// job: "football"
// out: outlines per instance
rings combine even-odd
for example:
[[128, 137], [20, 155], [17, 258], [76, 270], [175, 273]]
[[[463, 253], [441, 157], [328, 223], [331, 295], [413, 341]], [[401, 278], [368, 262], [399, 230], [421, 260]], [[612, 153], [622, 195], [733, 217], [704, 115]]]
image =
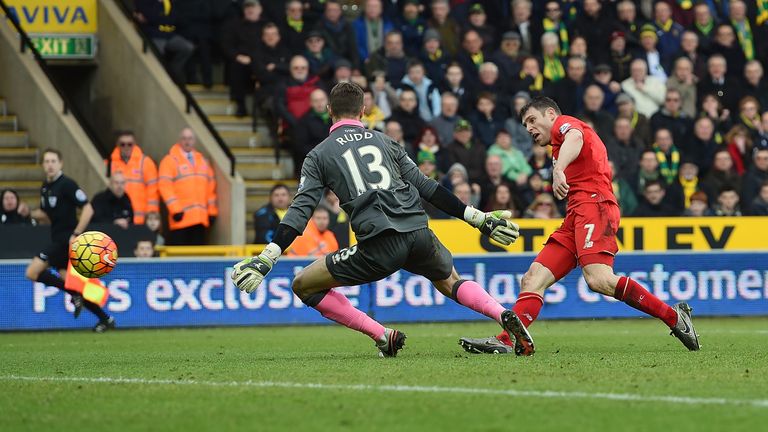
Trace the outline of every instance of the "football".
[[107, 274], [115, 267], [118, 257], [116, 244], [107, 234], [97, 231], [87, 231], [78, 236], [71, 245], [69, 258], [72, 265], [77, 272], [83, 276], [89, 278], [99, 278]]

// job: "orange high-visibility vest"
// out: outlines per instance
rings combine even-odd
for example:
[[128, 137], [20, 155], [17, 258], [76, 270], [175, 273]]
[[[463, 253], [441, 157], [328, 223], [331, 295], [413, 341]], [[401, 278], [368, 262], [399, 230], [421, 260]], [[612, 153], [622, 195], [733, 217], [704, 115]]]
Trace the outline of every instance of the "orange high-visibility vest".
[[[176, 230], [200, 224], [209, 227], [209, 217], [219, 215], [216, 201], [216, 184], [212, 167], [200, 152], [192, 150], [194, 165], [190, 164], [187, 155], [177, 142], [162, 160], [160, 164], [158, 185], [160, 194], [168, 209], [169, 229]], [[173, 220], [173, 215], [183, 211], [183, 218], [178, 222]]]
[[147, 213], [154, 212], [159, 212], [159, 196], [157, 187], [158, 173], [156, 164], [150, 157], [146, 156], [138, 146], [134, 145], [128, 162], [123, 162], [119, 148], [115, 148], [111, 154], [109, 159], [105, 161], [107, 165], [107, 177], [116, 172], [122, 172], [126, 181], [125, 191], [131, 202], [134, 214], [133, 223], [137, 225], [144, 224]]
[[310, 219], [303, 234], [294, 241], [287, 253], [288, 256], [321, 256], [326, 255], [335, 251], [339, 248], [337, 240], [333, 232], [329, 230], [320, 233], [314, 221]]
[[93, 278], [89, 279], [79, 274], [73, 267], [71, 263], [68, 263], [65, 284], [66, 289], [80, 293], [85, 299], [102, 307], [104, 307], [109, 297], [109, 291], [100, 279]]

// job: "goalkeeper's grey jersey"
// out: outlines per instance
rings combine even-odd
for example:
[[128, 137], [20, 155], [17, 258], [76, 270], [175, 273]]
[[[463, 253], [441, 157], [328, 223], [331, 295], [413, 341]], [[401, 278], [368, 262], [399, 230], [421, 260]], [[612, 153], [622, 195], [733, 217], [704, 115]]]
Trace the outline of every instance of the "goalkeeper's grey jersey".
[[360, 121], [344, 120], [332, 125], [329, 136], [309, 153], [303, 163], [298, 191], [289, 210], [281, 222], [295, 229], [301, 233], [322, 197], [326, 187], [330, 188], [339, 198], [342, 209], [350, 216], [351, 226], [358, 240], [362, 241], [388, 229], [400, 232], [410, 232], [427, 226], [427, 218], [420, 202], [420, 195], [429, 198], [437, 188], [437, 183], [422, 174], [400, 145], [382, 133], [366, 129]]

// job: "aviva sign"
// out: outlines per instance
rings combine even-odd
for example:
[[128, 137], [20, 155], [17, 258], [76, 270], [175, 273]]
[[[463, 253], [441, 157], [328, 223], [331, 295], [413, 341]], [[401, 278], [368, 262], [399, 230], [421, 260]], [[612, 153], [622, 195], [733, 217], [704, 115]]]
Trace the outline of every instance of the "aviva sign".
[[18, 21], [28, 34], [56, 34], [60, 33], [93, 34], [97, 33], [97, 0], [4, 0], [13, 18]]

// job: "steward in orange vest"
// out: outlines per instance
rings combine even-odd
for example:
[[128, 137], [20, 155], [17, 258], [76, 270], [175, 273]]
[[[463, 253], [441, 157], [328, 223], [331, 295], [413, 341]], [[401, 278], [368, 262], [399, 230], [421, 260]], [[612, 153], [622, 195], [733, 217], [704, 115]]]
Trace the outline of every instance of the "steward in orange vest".
[[170, 231], [168, 244], [187, 245], [204, 244], [206, 230], [218, 214], [216, 195], [216, 184], [212, 167], [200, 152], [194, 149], [196, 139], [193, 132], [189, 129], [183, 129], [179, 142], [173, 145], [168, 154], [161, 160], [159, 174], [159, 191], [168, 209]]
[[125, 191], [130, 199], [134, 215], [133, 220], [134, 225], [143, 225], [147, 214], [151, 212], [159, 212], [159, 198], [157, 186], [158, 178], [157, 164], [148, 156], [143, 154], [142, 150], [136, 143], [132, 131], [118, 132], [115, 148], [105, 163], [107, 167], [107, 178], [116, 172], [122, 172], [126, 180]]
[[287, 253], [288, 256], [322, 256], [334, 252], [339, 248], [337, 240], [333, 232], [328, 229], [330, 221], [330, 212], [323, 207], [316, 208], [312, 218], [307, 225], [303, 234], [294, 241]]

